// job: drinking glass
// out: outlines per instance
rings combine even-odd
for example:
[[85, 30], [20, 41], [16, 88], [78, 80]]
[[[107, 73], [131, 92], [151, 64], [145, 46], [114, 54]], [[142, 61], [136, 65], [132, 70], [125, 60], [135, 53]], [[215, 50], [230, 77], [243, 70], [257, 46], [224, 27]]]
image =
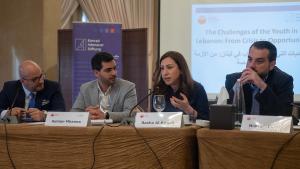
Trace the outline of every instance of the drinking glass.
[[158, 112], [162, 112], [165, 108], [166, 103], [165, 102], [165, 96], [163, 95], [154, 95], [153, 98], [153, 108]]

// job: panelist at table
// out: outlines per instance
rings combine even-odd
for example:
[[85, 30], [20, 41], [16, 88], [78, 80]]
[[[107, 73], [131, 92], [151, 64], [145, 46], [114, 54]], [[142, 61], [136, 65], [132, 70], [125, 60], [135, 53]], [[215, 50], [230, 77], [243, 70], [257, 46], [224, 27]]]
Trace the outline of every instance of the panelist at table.
[[65, 111], [65, 104], [64, 99], [61, 92], [60, 85], [56, 82], [45, 79], [45, 75], [39, 65], [33, 61], [27, 60], [20, 64], [19, 69], [19, 73], [20, 79], [15, 81], [9, 81], [5, 82], [3, 87], [0, 93], [0, 110], [2, 119], [8, 116], [17, 116], [22, 122], [41, 121], [45, 121], [46, 116], [45, 111]]
[[275, 46], [270, 42], [266, 41], [257, 41], [252, 44], [249, 50], [248, 58], [247, 62], [246, 67], [242, 72], [230, 74], [226, 76], [226, 80], [225, 84], [230, 96], [230, 102], [232, 102], [234, 93], [234, 85], [239, 78], [243, 86], [246, 108], [246, 114], [261, 115], [292, 116], [292, 105], [294, 97], [293, 86], [293, 78], [289, 75], [275, 66], [276, 64], [277, 50]]
[[135, 84], [133, 83], [116, 77], [117, 72], [116, 67], [116, 62], [111, 54], [106, 52], [99, 52], [94, 55], [91, 60], [91, 65], [94, 74], [97, 79], [83, 84], [81, 85], [79, 94], [76, 99], [72, 107], [71, 111], [85, 111], [90, 113], [90, 119], [107, 119], [109, 118], [113, 120], [113, 122], [120, 122], [123, 118], [128, 117], [131, 109], [137, 104], [137, 100]]
[[191, 120], [200, 119], [208, 119], [209, 115], [208, 100], [206, 92], [204, 88], [200, 83], [193, 80], [189, 69], [187, 64], [182, 54], [178, 52], [174, 51], [169, 51], [163, 55], [160, 59], [160, 66], [156, 69], [154, 77], [154, 89], [158, 90], [159, 94], [165, 95], [166, 99], [166, 108], [162, 111], [169, 112], [176, 112], [181, 111], [185, 114], [190, 115]]

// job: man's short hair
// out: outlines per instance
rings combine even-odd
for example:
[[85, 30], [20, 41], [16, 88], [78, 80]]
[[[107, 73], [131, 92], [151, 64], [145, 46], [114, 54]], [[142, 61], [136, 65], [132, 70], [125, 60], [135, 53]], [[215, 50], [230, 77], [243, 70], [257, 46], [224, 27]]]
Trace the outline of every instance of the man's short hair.
[[269, 51], [269, 55], [268, 58], [270, 62], [276, 60], [277, 54], [277, 50], [275, 46], [275, 45], [268, 41], [258, 41], [254, 42], [250, 47], [249, 50], [250, 52], [251, 47], [254, 47], [258, 49], [267, 49]]
[[98, 70], [99, 72], [102, 68], [102, 62], [109, 62], [115, 59], [114, 58], [112, 55], [112, 54], [105, 52], [99, 52], [97, 53], [92, 57], [91, 61], [91, 65], [93, 70]]

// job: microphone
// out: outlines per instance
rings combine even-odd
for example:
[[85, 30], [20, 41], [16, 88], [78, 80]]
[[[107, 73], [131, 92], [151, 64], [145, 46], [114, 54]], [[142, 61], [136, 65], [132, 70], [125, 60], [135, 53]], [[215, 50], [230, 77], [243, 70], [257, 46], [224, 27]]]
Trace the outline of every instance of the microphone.
[[299, 112], [300, 106], [294, 103], [289, 104], [292, 106], [292, 115], [293, 125], [298, 125], [299, 121], [298, 119], [299, 117]]
[[132, 107], [127, 118], [124, 118], [121, 123], [121, 124], [130, 125], [134, 124], [135, 120], [134, 117], [132, 117], [133, 112], [136, 107], [138, 106], [151, 95], [156, 91], [159, 91], [159, 87], [156, 87], [155, 90], [148, 89], [148, 91], [150, 91], [149, 93], [140, 99], [136, 105]]
[[16, 100], [19, 95], [20, 86], [19, 88], [18, 86], [17, 91], [14, 97], [13, 101], [8, 110], [6, 113], [6, 115], [0, 120], [4, 120], [2, 121], [9, 123], [14, 123], [14, 124], [18, 123], [18, 121], [16, 117], [17, 116], [10, 116], [13, 106], [14, 107]]
[[13, 108], [17, 98], [19, 94], [20, 87], [17, 87], [17, 91], [14, 97], [13, 101], [5, 115], [4, 118], [0, 120], [0, 123], [3, 119], [4, 123], [5, 133], [5, 142], [7, 154], [9, 158], [11, 164], [14, 169], [16, 169], [15, 164], [11, 156], [8, 144], [8, 137], [7, 126], [6, 128], [7, 123], [14, 123], [14, 124], [18, 123], [18, 121], [16, 117], [17, 116], [10, 116], [12, 109]]
[[294, 104], [296, 103], [292, 103], [289, 105], [294, 106], [298, 108], [300, 108], [300, 105]]

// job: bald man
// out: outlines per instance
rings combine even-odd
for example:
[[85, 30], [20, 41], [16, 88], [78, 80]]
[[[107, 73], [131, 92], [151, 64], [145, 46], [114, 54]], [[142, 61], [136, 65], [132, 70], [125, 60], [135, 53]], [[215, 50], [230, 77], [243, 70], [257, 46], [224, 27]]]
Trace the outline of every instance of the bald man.
[[65, 111], [65, 105], [63, 97], [61, 92], [60, 85], [56, 82], [45, 79], [45, 74], [43, 74], [42, 70], [38, 64], [30, 60], [25, 60], [19, 67], [19, 73], [20, 79], [15, 81], [11, 81], [5, 82], [3, 88], [0, 93], [0, 111], [2, 120], [6, 116], [17, 116], [21, 122], [44, 121], [46, 116], [46, 111]]

